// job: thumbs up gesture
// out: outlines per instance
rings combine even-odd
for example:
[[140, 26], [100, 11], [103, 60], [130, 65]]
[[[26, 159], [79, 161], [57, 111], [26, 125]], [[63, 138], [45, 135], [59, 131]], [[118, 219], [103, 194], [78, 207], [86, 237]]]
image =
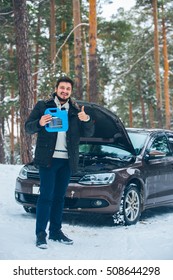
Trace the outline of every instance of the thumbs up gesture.
[[91, 118], [85, 113], [84, 109], [84, 105], [83, 107], [82, 105], [81, 112], [78, 113], [78, 118], [82, 121], [87, 121]]

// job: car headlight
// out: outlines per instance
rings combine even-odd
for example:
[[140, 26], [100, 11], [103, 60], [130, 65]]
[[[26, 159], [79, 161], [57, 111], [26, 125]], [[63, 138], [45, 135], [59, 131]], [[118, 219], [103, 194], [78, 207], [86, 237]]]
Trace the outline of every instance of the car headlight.
[[20, 170], [19, 174], [19, 178], [22, 179], [27, 179], [27, 172], [28, 170], [26, 166], [25, 166]]
[[115, 174], [113, 173], [102, 173], [98, 174], [88, 174], [83, 176], [79, 181], [80, 184], [89, 185], [103, 185], [110, 184], [114, 181], [115, 177]]

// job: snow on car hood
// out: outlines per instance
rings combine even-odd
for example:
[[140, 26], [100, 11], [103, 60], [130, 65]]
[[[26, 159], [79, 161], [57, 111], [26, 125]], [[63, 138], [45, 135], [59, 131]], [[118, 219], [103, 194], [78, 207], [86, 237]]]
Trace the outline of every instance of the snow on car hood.
[[94, 103], [84, 102], [79, 101], [77, 102], [81, 107], [83, 104], [85, 108], [85, 112], [91, 116], [95, 124], [95, 132], [92, 138], [95, 141], [101, 141], [105, 142], [113, 143], [118, 147], [127, 151], [134, 155], [135, 155], [135, 151], [130, 139], [125, 128], [123, 124], [117, 115], [113, 113], [109, 110], [99, 105]]

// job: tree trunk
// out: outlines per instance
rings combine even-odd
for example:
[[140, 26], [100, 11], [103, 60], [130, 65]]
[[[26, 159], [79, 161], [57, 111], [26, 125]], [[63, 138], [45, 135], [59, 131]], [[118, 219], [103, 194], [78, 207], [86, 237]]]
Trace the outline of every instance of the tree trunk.
[[31, 151], [32, 145], [31, 136], [26, 134], [24, 125], [27, 117], [32, 109], [33, 99], [33, 88], [32, 84], [31, 63], [31, 59], [29, 50], [28, 35], [28, 22], [27, 13], [26, 0], [19, 0], [17, 1], [13, 0], [14, 14], [14, 19], [16, 38], [16, 49], [17, 53], [18, 71], [19, 86], [20, 106], [20, 144], [21, 162], [24, 163], [30, 162], [32, 159], [32, 149]]
[[[10, 149], [11, 153], [10, 154], [10, 163], [13, 164], [14, 164], [14, 107], [12, 104], [11, 109], [11, 123], [10, 138]], [[13, 100], [14, 96], [14, 88], [12, 88], [11, 91], [11, 97]]]
[[164, 11], [164, 7], [162, 4], [162, 21], [163, 39], [163, 50], [164, 68], [164, 90], [165, 102], [165, 106], [166, 124], [166, 128], [169, 129], [170, 129], [171, 125], [170, 114], [170, 103], [169, 86], [169, 63], [168, 59], [167, 42], [166, 30], [165, 21]]
[[[11, 121], [10, 138], [10, 163], [13, 164], [14, 164], [14, 107], [12, 104], [11, 109]], [[10, 46], [9, 53], [9, 55], [11, 59], [12, 62], [13, 60], [13, 51], [12, 46]], [[12, 84], [11, 91], [11, 98], [13, 101], [14, 95], [14, 87]], [[10, 67], [12, 72], [14, 69], [13, 63], [11, 63]]]
[[[0, 80], [2, 86], [0, 88], [0, 101], [1, 101], [3, 100], [5, 96], [5, 92], [4, 81], [3, 82], [4, 78], [3, 75]], [[5, 133], [5, 126], [4, 121], [5, 123], [5, 118], [3, 114], [1, 117], [0, 115], [0, 124], [2, 132], [3, 137]]]
[[157, 114], [158, 124], [159, 128], [162, 128], [162, 108], [161, 95], [161, 91], [160, 74], [159, 70], [160, 68], [160, 55], [159, 51], [158, 26], [158, 21], [157, 0], [152, 0], [153, 9], [154, 25], [154, 52], [155, 66], [156, 84], [156, 89], [157, 107]]
[[97, 24], [96, 5], [96, 0], [89, 0], [89, 85], [90, 101], [93, 102], [99, 102], [98, 93], [97, 74], [97, 55], [96, 51], [97, 43]]
[[[5, 163], [5, 158], [4, 143], [4, 116], [1, 117], [0, 115], [0, 163], [3, 164]], [[5, 90], [3, 84], [3, 78], [2, 76], [1, 81], [2, 85], [0, 89], [0, 101], [2, 101], [4, 99], [5, 95]]]
[[83, 31], [83, 37], [84, 49], [83, 47], [84, 53], [84, 65], [86, 80], [86, 100], [88, 101], [90, 100], [89, 91], [89, 66], [88, 51], [86, 39], [86, 35], [84, 29]]
[[88, 51], [87, 45], [86, 36], [85, 30], [83, 30], [83, 39], [84, 49], [83, 47], [84, 53], [84, 65], [86, 80], [86, 100], [88, 101], [90, 100], [89, 91], [89, 66]]
[[56, 71], [55, 70], [55, 66], [56, 50], [56, 28], [55, 13], [56, 9], [55, 4], [55, 0], [50, 0], [50, 57], [52, 68], [52, 72]]
[[[39, 62], [39, 53], [40, 47], [38, 42], [36, 42], [35, 51], [35, 59], [34, 74], [33, 78], [34, 90], [33, 92], [34, 96], [34, 104], [36, 104], [37, 100], [37, 86], [38, 76], [38, 72], [39, 66], [38, 68]], [[37, 37], [41, 36], [40, 35], [40, 12], [38, 15], [37, 31]]]
[[4, 143], [2, 130], [2, 126], [0, 122], [0, 162], [1, 164], [5, 164], [5, 158]]
[[[66, 73], [67, 75], [70, 71], [69, 58], [69, 47], [67, 43], [65, 43], [65, 44], [62, 48], [62, 72]], [[65, 33], [66, 29], [66, 22], [63, 20], [61, 24], [61, 29], [62, 33]]]
[[[73, 0], [73, 10], [74, 26], [74, 55], [75, 73], [75, 89], [76, 87], [75, 97], [78, 99], [82, 99], [82, 90], [83, 92], [82, 85], [82, 52], [81, 33], [81, 29], [80, 22], [81, 24], [80, 5], [80, 1], [78, 0]], [[78, 24], [79, 26], [76, 28], [75, 28]]]

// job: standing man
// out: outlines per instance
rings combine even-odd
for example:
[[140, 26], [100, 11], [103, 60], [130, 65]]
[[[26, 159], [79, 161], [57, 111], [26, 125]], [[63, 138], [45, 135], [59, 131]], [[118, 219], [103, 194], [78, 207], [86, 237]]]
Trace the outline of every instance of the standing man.
[[[79, 152], [79, 144], [80, 136], [92, 136], [94, 132], [94, 125], [90, 116], [85, 113], [84, 105], [80, 109], [78, 104], [71, 98], [73, 87], [73, 81], [68, 77], [64, 76], [59, 78], [56, 84], [56, 90], [51, 99], [38, 101], [27, 120], [25, 124], [26, 133], [32, 134], [37, 133], [37, 141], [36, 145], [34, 163], [39, 166], [40, 182], [40, 194], [37, 202], [36, 217], [36, 246], [43, 249], [47, 249], [46, 233], [46, 229], [49, 221], [49, 239], [66, 244], [73, 244], [73, 241], [66, 236], [61, 230], [62, 222], [62, 217], [64, 205], [64, 198], [71, 174], [77, 171]], [[47, 132], [44, 126], [52, 120], [51, 114], [44, 115], [45, 110], [48, 108], [57, 108], [67, 110], [69, 126], [67, 132]]]

